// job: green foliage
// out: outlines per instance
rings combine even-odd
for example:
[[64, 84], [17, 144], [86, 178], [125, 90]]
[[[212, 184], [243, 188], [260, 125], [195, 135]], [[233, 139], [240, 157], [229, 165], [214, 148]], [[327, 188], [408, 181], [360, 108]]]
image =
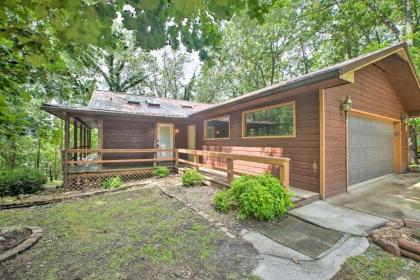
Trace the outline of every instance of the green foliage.
[[105, 189], [113, 189], [118, 188], [122, 185], [123, 181], [120, 176], [114, 176], [116, 177], [112, 177], [105, 179], [102, 183], [102, 187]]
[[241, 176], [240, 178], [233, 180], [230, 189], [214, 197], [214, 202], [215, 208], [222, 212], [226, 212], [234, 202], [238, 206], [239, 216], [240, 219], [254, 218], [260, 220], [273, 220], [285, 214], [288, 208], [292, 207], [291, 196], [292, 198], [292, 193], [288, 191], [283, 187], [278, 179], [269, 174], [262, 174], [264, 175], [252, 176]]
[[195, 170], [193, 169], [187, 169], [182, 176], [182, 183], [183, 185], [188, 187], [191, 186], [196, 186], [202, 184], [203, 180], [203, 178], [201, 174]]
[[153, 173], [154, 176], [158, 177], [163, 178], [168, 176], [170, 172], [168, 168], [165, 166], [161, 166], [154, 168]]
[[47, 181], [46, 177], [36, 170], [35, 169], [21, 168], [16, 168], [14, 169], [8, 169], [0, 171], [0, 196], [15, 196], [21, 194], [31, 194], [40, 191], [44, 189], [44, 185]]
[[216, 193], [213, 198], [213, 203], [216, 210], [221, 212], [223, 213], [227, 213], [231, 207], [232, 201], [231, 193], [227, 190], [225, 191], [221, 191]]

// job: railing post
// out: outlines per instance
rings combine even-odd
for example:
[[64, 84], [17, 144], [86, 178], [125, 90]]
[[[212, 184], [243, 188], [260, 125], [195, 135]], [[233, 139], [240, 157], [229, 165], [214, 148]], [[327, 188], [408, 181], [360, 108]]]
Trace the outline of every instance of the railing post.
[[174, 159], [175, 163], [174, 161], [175, 168], [178, 168], [179, 162], [179, 154], [178, 149], [175, 149], [174, 152]]
[[227, 183], [230, 184], [232, 182], [234, 174], [234, 168], [233, 159], [229, 158], [227, 160]]
[[153, 163], [153, 167], [156, 168], [157, 166], [157, 152], [158, 154], [157, 150], [157, 148], [153, 153], [153, 159], [154, 159]]
[[199, 162], [199, 156], [198, 154], [194, 154], [194, 163], [195, 163], [194, 167], [196, 171], [199, 171], [199, 164], [198, 166]]
[[279, 165], [279, 174], [280, 180], [285, 188], [288, 189], [289, 187], [289, 162], [287, 161], [283, 161], [283, 163]]

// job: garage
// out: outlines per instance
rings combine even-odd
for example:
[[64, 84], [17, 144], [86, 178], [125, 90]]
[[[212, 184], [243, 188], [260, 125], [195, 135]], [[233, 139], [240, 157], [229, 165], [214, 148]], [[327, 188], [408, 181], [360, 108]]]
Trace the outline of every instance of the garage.
[[348, 140], [349, 180], [349, 185], [353, 185], [361, 182], [385, 175], [394, 173], [393, 124], [389, 122], [379, 121], [374, 119], [350, 115], [348, 121]]

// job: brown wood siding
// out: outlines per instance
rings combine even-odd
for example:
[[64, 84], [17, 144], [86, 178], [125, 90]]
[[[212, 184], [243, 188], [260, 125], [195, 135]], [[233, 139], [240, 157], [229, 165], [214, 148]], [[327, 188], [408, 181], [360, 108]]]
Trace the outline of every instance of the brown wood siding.
[[[103, 149], [139, 149], [154, 148], [154, 122], [144, 122], [125, 120], [103, 120]], [[144, 153], [142, 154], [105, 154], [103, 159], [117, 159], [152, 158], [152, 154]]]
[[[345, 192], [347, 183], [347, 168], [346, 123], [345, 118], [340, 109], [341, 105], [349, 94], [353, 102], [353, 108], [375, 114], [397, 119], [400, 119], [401, 115], [405, 114], [403, 107], [397, 93], [390, 83], [386, 73], [382, 70], [374, 65], [370, 65], [360, 70], [355, 73], [355, 84], [349, 84], [327, 89], [325, 91], [325, 144], [326, 150], [325, 161], [325, 174], [326, 196], [331, 196], [338, 193]], [[402, 155], [408, 154], [406, 145], [402, 145]]]
[[[184, 124], [176, 124], [174, 128], [175, 129], [174, 134], [175, 132], [175, 148], [180, 149], [186, 149], [187, 147], [187, 129], [188, 125]], [[186, 159], [187, 156], [184, 154], [180, 154], [179, 157], [183, 159]], [[175, 131], [179, 130], [178, 131], [178, 132]]]
[[[196, 122], [197, 141], [197, 149], [203, 149], [203, 145], [210, 146], [234, 146], [257, 147], [277, 147], [282, 151], [281, 156], [290, 158], [290, 185], [296, 187], [316, 192], [319, 192], [319, 106], [318, 91], [309, 92], [286, 98], [280, 95], [275, 99], [269, 101], [271, 102], [253, 102], [253, 104], [240, 110], [235, 110], [230, 112], [230, 139], [218, 140], [203, 140], [203, 127], [204, 117]], [[296, 101], [296, 138], [257, 138], [242, 139], [242, 112], [249, 110], [290, 101]], [[220, 116], [214, 113], [212, 117]]]

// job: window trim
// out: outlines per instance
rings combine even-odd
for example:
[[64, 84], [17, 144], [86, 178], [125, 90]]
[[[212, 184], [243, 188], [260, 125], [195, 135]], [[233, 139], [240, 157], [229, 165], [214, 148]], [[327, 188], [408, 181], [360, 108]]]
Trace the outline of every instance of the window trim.
[[[266, 139], [273, 138], [296, 138], [296, 103], [294, 99], [293, 101], [285, 102], [267, 106], [245, 111], [242, 112], [242, 127], [241, 132], [242, 139], [261, 139], [268, 138]], [[245, 135], [246, 127], [246, 120], [245, 115], [248, 113], [256, 112], [264, 110], [277, 108], [285, 106], [290, 105], [291, 103], [293, 110], [293, 134], [289, 135], [261, 136], [247, 136]]]
[[[229, 114], [227, 115], [218, 116], [216, 117], [204, 120], [203, 140], [230, 140], [231, 132], [231, 119]], [[216, 120], [224, 117], [228, 117], [229, 121], [228, 129], [229, 137], [219, 138], [208, 138], [207, 135], [207, 124], [209, 121]]]

